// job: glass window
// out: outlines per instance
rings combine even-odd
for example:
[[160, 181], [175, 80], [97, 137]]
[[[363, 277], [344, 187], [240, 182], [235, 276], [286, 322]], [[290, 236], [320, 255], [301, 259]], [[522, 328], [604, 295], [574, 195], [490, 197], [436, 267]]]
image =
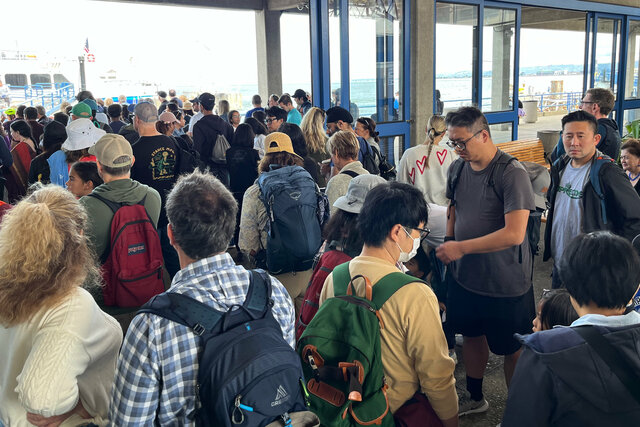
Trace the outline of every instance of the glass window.
[[490, 130], [492, 139], [495, 144], [512, 141], [513, 124], [510, 122], [506, 123], [493, 124], [489, 125]]
[[27, 75], [25, 74], [5, 74], [5, 82], [7, 85], [16, 86], [24, 86], [28, 85], [27, 79]]
[[340, 28], [340, 0], [329, 0], [329, 30], [330, 60], [330, 76], [331, 98], [331, 106], [340, 105], [341, 73], [341, 68], [340, 45], [341, 41]]
[[483, 49], [482, 108], [484, 112], [509, 110], [513, 109], [511, 101], [513, 90], [515, 55], [515, 27], [516, 11], [511, 9], [502, 9], [484, 8]]
[[[624, 116], [623, 125], [624, 123], [623, 135], [627, 134], [631, 132], [631, 129], [630, 129], [626, 127], [635, 121], [640, 121], [640, 109], [631, 109], [629, 110], [625, 110], [624, 112]], [[634, 135], [632, 135], [636, 137], [638, 136]]]
[[47, 83], [51, 83], [51, 76], [47, 74], [32, 74], [30, 75], [31, 83], [32, 85], [39, 84]]
[[475, 36], [478, 25], [478, 7], [471, 5], [462, 5], [436, 2], [436, 112], [441, 114], [464, 105], [472, 105], [474, 73], [477, 62], [477, 50], [475, 46]]
[[597, 25], [595, 62], [594, 77], [594, 87], [601, 88], [611, 88], [616, 94], [617, 90], [617, 70], [619, 58], [619, 33], [621, 26], [621, 20], [613, 19], [599, 18]]
[[638, 98], [638, 80], [640, 64], [640, 20], [630, 20], [628, 43], [628, 53], [625, 88], [625, 98]]
[[292, 95], [298, 89], [302, 89], [307, 92], [311, 92], [311, 68], [310, 35], [309, 9], [303, 7], [301, 11], [296, 8], [282, 13], [280, 20], [281, 44], [282, 77], [283, 91]]
[[349, 0], [349, 40], [350, 110], [354, 116], [369, 116], [377, 122], [397, 121], [403, 118], [402, 108], [403, 104], [401, 95], [403, 54], [401, 50], [403, 34], [402, 16], [403, 4], [402, 0], [391, 0], [375, 7], [364, 6], [362, 0]]

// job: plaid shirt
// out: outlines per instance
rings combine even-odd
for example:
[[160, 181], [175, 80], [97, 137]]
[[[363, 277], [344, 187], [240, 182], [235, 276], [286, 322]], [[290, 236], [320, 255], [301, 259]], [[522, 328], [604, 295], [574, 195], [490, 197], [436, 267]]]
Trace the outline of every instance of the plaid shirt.
[[[195, 425], [196, 386], [198, 369], [198, 358], [203, 348], [199, 339], [189, 328], [153, 314], [143, 313], [134, 318], [127, 332], [118, 360], [116, 376], [112, 392], [112, 402], [109, 420], [113, 426], [135, 425], [190, 426]], [[241, 266], [237, 266], [227, 253], [194, 262], [176, 274], [169, 291], [187, 295], [220, 311], [227, 311], [231, 306], [244, 304], [250, 281], [250, 273]], [[293, 305], [285, 287], [276, 279], [271, 277], [274, 318], [280, 323], [284, 338], [291, 346], [295, 346]]]

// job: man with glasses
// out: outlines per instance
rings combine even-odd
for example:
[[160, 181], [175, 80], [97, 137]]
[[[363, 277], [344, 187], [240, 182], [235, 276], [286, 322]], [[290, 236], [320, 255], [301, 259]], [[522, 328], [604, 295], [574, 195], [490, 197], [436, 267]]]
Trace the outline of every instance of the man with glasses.
[[[390, 296], [378, 311], [381, 322], [381, 355], [384, 373], [388, 387], [387, 394], [390, 411], [401, 420], [403, 411], [434, 412], [445, 427], [458, 426], [458, 404], [453, 373], [456, 365], [448, 354], [447, 343], [441, 326], [438, 301], [431, 288], [420, 282], [411, 282], [402, 286]], [[358, 216], [358, 227], [363, 240], [362, 253], [349, 262], [348, 269], [357, 296], [365, 296], [365, 277], [371, 282], [375, 296], [377, 286], [384, 286], [380, 280], [389, 274], [401, 272], [402, 263], [414, 257], [421, 241], [429, 232], [426, 228], [429, 214], [426, 202], [420, 190], [407, 184], [396, 182], [378, 184], [368, 192]], [[332, 273], [327, 277], [320, 296], [320, 305], [335, 295], [335, 289], [340, 289], [347, 284], [337, 282], [336, 274]], [[432, 425], [425, 419], [425, 425]]]
[[446, 119], [450, 145], [460, 157], [449, 169], [447, 196], [450, 201], [445, 242], [436, 249], [437, 257], [449, 266], [447, 321], [455, 332], [464, 335], [463, 352], [469, 396], [461, 397], [459, 415], [486, 411], [489, 406], [482, 393], [482, 383], [490, 349], [495, 354], [504, 355], [504, 369], [506, 382], [508, 386], [520, 352], [520, 343], [512, 337], [514, 333], [528, 334], [535, 314], [532, 283], [532, 254], [525, 236], [530, 211], [535, 209], [534, 194], [526, 171], [517, 160], [497, 149], [493, 142], [487, 121], [481, 111], [474, 107], [463, 107], [447, 114]]
[[[596, 148], [613, 159], [618, 159], [620, 151], [621, 141], [620, 131], [616, 122], [608, 117], [614, 108], [615, 100], [615, 96], [610, 89], [600, 88], [592, 88], [587, 91], [579, 105], [580, 110], [587, 112], [595, 116], [598, 126], [597, 132], [600, 136], [600, 141]], [[552, 162], [555, 162], [565, 151], [561, 137], [556, 147], [551, 155]]]
[[284, 109], [277, 106], [272, 106], [267, 109], [266, 112], [267, 117], [265, 123], [267, 127], [268, 133], [274, 132], [278, 131], [279, 127], [287, 120], [288, 113]]

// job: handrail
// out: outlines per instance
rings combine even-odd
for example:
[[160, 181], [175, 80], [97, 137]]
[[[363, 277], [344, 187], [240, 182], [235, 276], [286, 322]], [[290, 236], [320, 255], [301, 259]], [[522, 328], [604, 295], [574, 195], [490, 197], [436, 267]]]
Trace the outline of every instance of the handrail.
[[[43, 105], [47, 111], [48, 116], [57, 110], [64, 101], [72, 101], [75, 97], [75, 88], [73, 84], [68, 82], [62, 83], [41, 83], [29, 86], [24, 86], [8, 85], [13, 103], [14, 100], [21, 104], [30, 106]], [[24, 96], [16, 96], [17, 93]]]

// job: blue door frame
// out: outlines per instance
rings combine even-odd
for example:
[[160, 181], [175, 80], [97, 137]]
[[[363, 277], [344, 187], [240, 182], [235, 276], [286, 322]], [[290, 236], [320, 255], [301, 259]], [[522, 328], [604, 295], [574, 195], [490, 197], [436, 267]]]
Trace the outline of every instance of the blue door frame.
[[[312, 92], [315, 105], [326, 110], [331, 104], [330, 57], [334, 54], [330, 52], [329, 29], [329, 5], [327, 0], [310, 0], [310, 13], [312, 76]], [[410, 58], [410, 20], [411, 0], [403, 0], [402, 9], [403, 23], [400, 47], [403, 52], [401, 99], [403, 103], [402, 116], [395, 121], [382, 121], [378, 123], [376, 129], [381, 137], [404, 136], [404, 150], [411, 146], [410, 135], [410, 113], [409, 109], [411, 92]], [[350, 101], [349, 46], [349, 7], [348, 0], [335, 0], [335, 6], [339, 11], [340, 33], [340, 78], [341, 82], [340, 99], [342, 105], [349, 105]], [[388, 58], [380, 57], [380, 44], [386, 41], [376, 41], [378, 54], [377, 60]], [[393, 162], [393, 145], [390, 143], [388, 157]], [[393, 59], [393, 51], [390, 58]]]
[[[516, 9], [515, 60], [513, 102], [513, 110], [501, 112], [490, 112], [485, 114], [489, 124], [506, 123], [513, 123], [513, 139], [517, 139], [517, 128], [518, 124], [517, 111], [518, 100], [521, 15], [521, 6], [530, 6], [579, 11], [588, 11], [585, 29], [585, 37], [584, 76], [583, 85], [585, 90], [593, 85], [595, 62], [595, 49], [597, 37], [597, 22], [598, 18], [613, 19], [619, 19], [621, 24], [614, 29], [620, 34], [620, 57], [615, 70], [617, 77], [617, 96], [615, 105], [616, 117], [621, 133], [623, 133], [624, 110], [640, 109], [640, 98], [625, 100], [625, 77], [627, 61], [632, 53], [628, 52], [628, 36], [631, 20], [640, 20], [640, 13], [638, 9], [630, 6], [626, 6], [596, 3], [580, 0], [563, 0], [561, 4], [556, 0], [502, 0], [498, 2], [479, 0], [437, 0], [437, 2], [448, 3], [474, 5], [478, 7], [478, 25], [476, 37], [478, 45], [478, 63], [474, 72], [473, 104], [481, 105], [482, 95], [482, 71], [483, 29], [484, 7], [492, 7]], [[436, 65], [434, 60], [434, 89], [435, 87]], [[615, 51], [617, 40], [614, 36], [613, 52]], [[434, 12], [434, 33], [436, 23]]]

